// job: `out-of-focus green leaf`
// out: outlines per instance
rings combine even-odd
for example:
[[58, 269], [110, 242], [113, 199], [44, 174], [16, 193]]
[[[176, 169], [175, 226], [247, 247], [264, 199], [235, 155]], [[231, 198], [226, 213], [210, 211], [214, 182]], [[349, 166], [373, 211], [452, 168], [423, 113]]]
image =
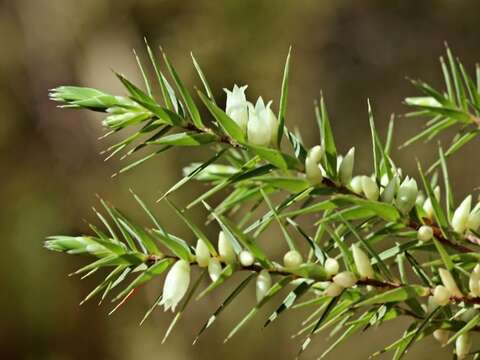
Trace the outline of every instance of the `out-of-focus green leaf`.
[[187, 146], [195, 146], [213, 143], [218, 139], [216, 135], [208, 133], [200, 133], [191, 131], [193, 132], [185, 132], [168, 135], [156, 140], [148, 142], [149, 144], [162, 145]]

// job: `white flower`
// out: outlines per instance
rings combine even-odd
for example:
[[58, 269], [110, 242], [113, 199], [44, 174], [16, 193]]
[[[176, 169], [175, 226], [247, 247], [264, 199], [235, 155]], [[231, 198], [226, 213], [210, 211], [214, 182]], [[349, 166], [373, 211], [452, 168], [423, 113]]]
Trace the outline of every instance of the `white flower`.
[[359, 195], [361, 195], [362, 191], [362, 177], [364, 176], [357, 176], [353, 177], [350, 183], [350, 186], [353, 192]]
[[336, 283], [335, 282], [331, 282], [325, 290], [324, 293], [324, 295], [330, 297], [334, 297], [338, 296], [342, 292], [344, 288]]
[[436, 329], [433, 333], [433, 337], [443, 346], [445, 346], [447, 344], [449, 337], [449, 331], [442, 329]]
[[478, 202], [471, 212], [468, 219], [467, 226], [470, 229], [474, 231], [478, 231], [480, 227], [480, 202]]
[[292, 267], [296, 267], [300, 266], [303, 262], [303, 260], [302, 256], [298, 251], [294, 250], [289, 250], [284, 256], [283, 260], [284, 266], [289, 268]]
[[353, 273], [348, 271], [345, 271], [338, 274], [333, 277], [333, 282], [342, 287], [343, 288], [349, 288], [355, 285], [357, 281], [356, 277]]
[[436, 304], [440, 306], [443, 306], [447, 305], [450, 301], [450, 296], [451, 296], [450, 292], [446, 287], [442, 285], [439, 285], [435, 287], [433, 294], [433, 299]]
[[315, 145], [317, 146], [312, 147], [307, 155], [305, 162], [305, 167], [307, 179], [314, 185], [320, 184], [323, 180], [323, 176], [321, 167], [320, 162], [323, 155], [323, 148], [319, 145]]
[[240, 87], [234, 84], [233, 90], [224, 89], [227, 95], [226, 106], [226, 114], [235, 121], [238, 126], [245, 132], [247, 128], [248, 116], [248, 104], [246, 99], [245, 92], [247, 85]]
[[379, 194], [379, 189], [377, 183], [371, 178], [367, 176], [363, 176], [362, 179], [362, 188], [363, 192], [368, 200], [374, 201], [378, 200]]
[[267, 270], [263, 269], [259, 274], [257, 277], [256, 284], [256, 296], [257, 302], [259, 302], [264, 298], [268, 291], [271, 287], [272, 283], [272, 280], [270, 274]]
[[361, 278], [367, 278], [372, 279], [374, 276], [374, 271], [370, 262], [368, 255], [356, 244], [352, 245], [352, 249], [354, 260], [358, 273]]
[[247, 267], [253, 265], [255, 258], [252, 253], [246, 250], [244, 250], [240, 252], [239, 257], [240, 262], [242, 266]]
[[[434, 211], [432, 203], [432, 200], [429, 198], [427, 198], [424, 203], [423, 205], [423, 209], [425, 212], [428, 218], [432, 219], [434, 215]], [[440, 201], [440, 194], [441, 196], [440, 187], [438, 186], [436, 186], [434, 190], [434, 195], [437, 201]]]
[[415, 204], [418, 192], [418, 189], [416, 181], [407, 177], [402, 183], [399, 188], [396, 198], [395, 204], [398, 209], [404, 214], [408, 213], [412, 209]]
[[218, 249], [220, 257], [228, 264], [232, 264], [236, 262], [236, 255], [231, 241], [226, 234], [222, 231], [219, 232], [218, 241]]
[[469, 287], [471, 294], [475, 297], [480, 297], [480, 265], [478, 264], [477, 264], [471, 273], [471, 274], [469, 278]]
[[333, 258], [329, 258], [327, 259], [326, 260], [324, 266], [326, 272], [328, 276], [332, 276], [337, 274], [339, 270], [339, 264], [337, 260]]
[[172, 312], [174, 312], [176, 307], [186, 293], [190, 282], [190, 266], [188, 262], [184, 260], [178, 260], [171, 268], [168, 273], [165, 280], [164, 285], [162, 299], [159, 305], [164, 305], [164, 311], [171, 309]]
[[470, 334], [468, 332], [461, 335], [456, 339], [455, 346], [456, 353], [459, 360], [462, 360], [466, 358], [469, 353], [472, 346], [472, 341], [470, 337]]
[[424, 225], [420, 227], [417, 232], [417, 236], [418, 240], [425, 242], [425, 241], [429, 241], [433, 236], [433, 230], [430, 226]]
[[439, 268], [439, 274], [441, 278], [443, 284], [446, 288], [450, 292], [452, 296], [458, 297], [462, 297], [463, 296], [456, 283], [451, 273], [447, 270], [443, 268]]
[[392, 203], [395, 197], [395, 195], [399, 186], [399, 179], [397, 175], [394, 175], [391, 180], [387, 183], [381, 195], [381, 197], [382, 201], [388, 203]]
[[250, 102], [248, 105], [248, 120], [247, 127], [248, 141], [254, 145], [267, 146], [274, 144], [276, 142], [278, 127], [278, 122], [272, 110], [270, 109], [271, 101], [265, 105], [263, 99], [259, 97], [254, 107]]
[[212, 258], [209, 260], [208, 267], [208, 271], [210, 279], [214, 282], [219, 278], [222, 271], [222, 267], [220, 261], [216, 258]]
[[199, 266], [202, 267], [207, 267], [210, 259], [210, 253], [208, 248], [204, 241], [200, 239], [198, 239], [197, 244], [195, 250], [196, 260]]
[[451, 222], [452, 228], [458, 233], [462, 233], [466, 230], [468, 222], [471, 209], [471, 204], [472, 198], [469, 194], [463, 201], [454, 212]]
[[342, 184], [346, 185], [350, 184], [350, 183], [352, 179], [353, 169], [354, 165], [355, 149], [356, 148], [352, 147], [345, 156], [341, 162], [339, 168], [339, 177]]

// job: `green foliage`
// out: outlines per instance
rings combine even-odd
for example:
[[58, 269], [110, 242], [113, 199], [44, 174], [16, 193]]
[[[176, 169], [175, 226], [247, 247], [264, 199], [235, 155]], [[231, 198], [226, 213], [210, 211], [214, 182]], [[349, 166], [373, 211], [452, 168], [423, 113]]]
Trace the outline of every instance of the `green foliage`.
[[[215, 153], [203, 162], [193, 163], [184, 170], [184, 177], [165, 191], [158, 201], [166, 203], [191, 231], [191, 237], [183, 239], [169, 232], [143, 199], [131, 192], [151, 223], [151, 227], [142, 226], [100, 198], [104, 213], [93, 209], [103, 227], [91, 224], [92, 236], [49, 236], [44, 245], [50, 250], [89, 257], [92, 261], [73, 273], [86, 277], [103, 268], [108, 274], [81, 302], [98, 297], [103, 301], [115, 288], [113, 313], [146, 284], [168, 272], [163, 291], [147, 311], [141, 323], [160, 305], [173, 308], [182, 302], [165, 335], [164, 342], [193, 299], [200, 299], [233, 279], [234, 274], [244, 271], [246, 275], [199, 329], [195, 342], [245, 289], [256, 278], [257, 300], [226, 337], [228, 341], [266, 306], [285, 293], [265, 323], [265, 327], [280, 320], [280, 314], [300, 308], [312, 309], [295, 336], [306, 336], [298, 351], [299, 356], [309, 347], [317, 333], [331, 328], [331, 334], [340, 333], [320, 357], [325, 356], [355, 333], [403, 316], [411, 317], [412, 323], [400, 338], [374, 355], [390, 351], [394, 359], [401, 359], [409, 348], [438, 329], [453, 331], [449, 343], [468, 333], [479, 329], [480, 318], [475, 305], [480, 304], [479, 239], [480, 214], [455, 204], [447, 163], [448, 157], [477, 136], [480, 122], [480, 89], [447, 47], [447, 61], [441, 60], [446, 90], [438, 91], [422, 81], [411, 81], [423, 96], [406, 98], [405, 103], [416, 110], [406, 115], [429, 117], [426, 129], [406, 142], [404, 147], [418, 140], [430, 140], [447, 129], [457, 126], [460, 130], [447, 150], [439, 149], [439, 158], [426, 173], [418, 166], [423, 192], [418, 191], [416, 181], [400, 172], [390, 155], [393, 139], [393, 118], [384, 143], [376, 129], [370, 101], [367, 109], [372, 139], [373, 173], [354, 177], [351, 183], [343, 183], [339, 174], [343, 159], [338, 156], [332, 124], [322, 95], [314, 110], [320, 131], [316, 153], [307, 155], [307, 147], [298, 135], [290, 131], [286, 122], [288, 86], [291, 71], [290, 50], [285, 63], [277, 118], [266, 111], [263, 121], [274, 121], [274, 141], [262, 144], [252, 142], [252, 134], [241, 121], [245, 117], [251, 122], [252, 110], [240, 97], [241, 109], [225, 109], [215, 100], [207, 78], [192, 53], [193, 64], [204, 89], [190, 92], [163, 51], [164, 64], [174, 87], [170, 84], [148, 43], [147, 51], [163, 101], [155, 100], [154, 89], [139, 58], [135, 53], [145, 84], [145, 91], [117, 73], [127, 96], [114, 96], [95, 89], [61, 85], [50, 92], [51, 99], [66, 107], [104, 112], [105, 137], [122, 130], [123, 139], [107, 148], [108, 158], [123, 152], [122, 160], [143, 149], [146, 154], [120, 169], [118, 173], [130, 170], [156, 155], [178, 146], [208, 146]], [[282, 261], [273, 258], [264, 242], [258, 242], [264, 231], [273, 224], [281, 230], [288, 252]], [[208, 184], [209, 189], [186, 205], [173, 204], [169, 196], [194, 179]], [[205, 224], [195, 224], [187, 211], [201, 202], [210, 214]], [[439, 165], [442, 170], [444, 201], [437, 197], [437, 175], [430, 180], [429, 175]], [[211, 220], [215, 220], [222, 232], [217, 243], [207, 235]], [[416, 240], [420, 226], [431, 228], [431, 239]], [[184, 281], [191, 276], [189, 268], [204, 267], [193, 284]], [[438, 285], [445, 285], [448, 294], [446, 302], [439, 304]], [[288, 150], [281, 147], [284, 134], [291, 146]], [[196, 95], [207, 111], [201, 111], [192, 93]], [[263, 203], [267, 210], [259, 216], [254, 215]], [[299, 239], [305, 242], [308, 252], [302, 254]], [[221, 200], [211, 200], [212, 196], [222, 194]], [[447, 269], [452, 280], [444, 280]], [[452, 290], [452, 281], [458, 289], [457, 293]], [[181, 282], [187, 286], [180, 294]], [[211, 282], [205, 279], [208, 272]]]

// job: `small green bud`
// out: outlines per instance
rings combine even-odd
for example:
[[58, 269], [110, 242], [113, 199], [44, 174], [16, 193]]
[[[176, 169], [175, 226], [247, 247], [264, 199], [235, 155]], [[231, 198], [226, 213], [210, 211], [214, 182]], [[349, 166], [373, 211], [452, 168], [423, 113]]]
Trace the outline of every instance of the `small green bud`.
[[420, 227], [417, 232], [417, 237], [419, 241], [425, 242], [431, 240], [433, 236], [433, 230], [430, 226], [424, 225]]
[[298, 251], [294, 250], [290, 250], [284, 255], [283, 262], [285, 267], [290, 268], [296, 267], [300, 266], [303, 262], [303, 260], [302, 256]]
[[399, 188], [397, 194], [395, 204], [398, 209], [404, 214], [408, 214], [415, 204], [418, 192], [418, 189], [416, 181], [407, 177], [402, 183]]
[[399, 184], [399, 180], [397, 175], [395, 175], [387, 184], [382, 192], [381, 196], [381, 200], [384, 202], [388, 203], [392, 203], [395, 197]]

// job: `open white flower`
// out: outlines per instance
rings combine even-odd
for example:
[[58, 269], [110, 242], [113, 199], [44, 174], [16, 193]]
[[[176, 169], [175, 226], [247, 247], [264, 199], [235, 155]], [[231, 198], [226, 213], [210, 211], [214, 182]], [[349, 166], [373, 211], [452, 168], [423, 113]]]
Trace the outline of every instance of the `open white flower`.
[[248, 103], [246, 99], [245, 90], [247, 89], [247, 85], [239, 87], [235, 84], [232, 90], [224, 89], [227, 95], [226, 104], [226, 114], [235, 121], [240, 128], [245, 132], [247, 128], [248, 116]]
[[248, 103], [248, 122], [247, 127], [248, 141], [254, 145], [267, 146], [274, 144], [277, 138], [278, 122], [273, 112], [270, 108], [272, 102], [270, 100], [266, 105], [261, 97], [259, 97], [254, 107], [251, 103]]
[[174, 312], [176, 307], [186, 293], [188, 289], [190, 281], [190, 266], [188, 262], [184, 260], [178, 260], [171, 268], [168, 273], [165, 280], [163, 291], [163, 296], [161, 302], [158, 304], [164, 306], [164, 311], [171, 309], [172, 312]]

